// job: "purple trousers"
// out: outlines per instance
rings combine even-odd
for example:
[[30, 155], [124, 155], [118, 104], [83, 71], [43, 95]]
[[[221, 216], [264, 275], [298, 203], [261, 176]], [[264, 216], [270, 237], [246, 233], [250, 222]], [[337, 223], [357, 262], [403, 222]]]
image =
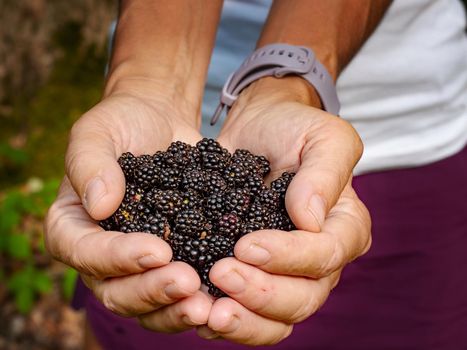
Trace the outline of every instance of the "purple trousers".
[[[272, 349], [369, 349], [373, 350], [390, 349], [467, 349], [467, 147], [460, 153], [438, 162], [417, 168], [394, 170], [360, 176], [354, 178], [354, 186], [359, 196], [370, 210], [373, 222], [373, 245], [368, 253], [345, 268], [340, 282], [324, 306], [307, 320], [295, 326], [291, 336]], [[178, 334], [158, 334], [140, 328], [134, 320], [117, 316], [106, 310], [79, 281], [74, 298], [74, 307], [85, 307], [90, 324], [103, 348], [115, 350], [176, 349], [238, 349], [247, 347], [222, 341], [207, 341], [200, 338], [193, 332]]]

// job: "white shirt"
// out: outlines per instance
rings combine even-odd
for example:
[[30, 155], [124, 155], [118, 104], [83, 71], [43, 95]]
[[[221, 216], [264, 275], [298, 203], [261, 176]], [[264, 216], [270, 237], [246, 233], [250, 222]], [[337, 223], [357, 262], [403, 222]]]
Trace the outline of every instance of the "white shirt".
[[[465, 31], [466, 22], [463, 6], [458, 0], [394, 0], [377, 29], [338, 78], [337, 87], [342, 106], [340, 116], [352, 123], [362, 138], [365, 148], [363, 156], [355, 170], [356, 174], [393, 168], [410, 167], [430, 163], [453, 155], [464, 147], [467, 141], [467, 37]], [[208, 120], [219, 99], [219, 92], [227, 76], [240, 65], [243, 60], [253, 50], [271, 1], [237, 1], [225, 2], [216, 45], [208, 76], [208, 80], [203, 113]], [[213, 136], [214, 132], [203, 129], [205, 133]]]

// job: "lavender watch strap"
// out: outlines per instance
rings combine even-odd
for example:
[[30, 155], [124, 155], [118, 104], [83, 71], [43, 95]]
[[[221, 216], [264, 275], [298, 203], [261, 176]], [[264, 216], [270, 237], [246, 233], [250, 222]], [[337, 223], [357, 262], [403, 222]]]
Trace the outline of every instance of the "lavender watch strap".
[[222, 90], [221, 100], [211, 120], [211, 125], [215, 124], [219, 118], [225, 106], [228, 108], [232, 106], [241, 91], [254, 81], [267, 76], [274, 76], [279, 78], [289, 74], [294, 74], [300, 76], [312, 84], [316, 90], [321, 100], [325, 110], [337, 116], [340, 106], [335, 87], [332, 78], [329, 74], [326, 69], [315, 57], [313, 51], [309, 48], [284, 44], [271, 44], [258, 49], [249, 57], [244, 61], [237, 71], [230, 75]]

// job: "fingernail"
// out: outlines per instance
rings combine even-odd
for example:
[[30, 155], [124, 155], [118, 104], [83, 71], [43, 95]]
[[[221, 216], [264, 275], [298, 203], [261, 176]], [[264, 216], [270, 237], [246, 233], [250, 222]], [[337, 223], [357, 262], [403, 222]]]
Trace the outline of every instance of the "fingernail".
[[255, 265], [264, 265], [270, 260], [271, 256], [269, 252], [267, 250], [260, 246], [256, 243], [251, 243], [248, 248], [239, 254], [239, 259], [243, 261], [244, 262]]
[[320, 228], [323, 226], [325, 220], [326, 212], [326, 206], [324, 201], [320, 195], [314, 194], [310, 199], [308, 208], [311, 213], [319, 224]]
[[167, 297], [171, 299], [179, 299], [187, 296], [187, 293], [181, 290], [177, 284], [175, 283], [169, 283], [164, 289], [164, 291]]
[[219, 287], [227, 293], [233, 293], [233, 294], [242, 292], [245, 288], [245, 281], [243, 277], [237, 272], [234, 270], [232, 270], [220, 278]]
[[219, 336], [217, 333], [208, 327], [206, 326], [201, 326], [203, 327], [199, 327], [198, 332], [199, 336], [204, 339], [210, 340], [218, 338]]
[[236, 316], [232, 316], [231, 319], [230, 323], [226, 325], [226, 326], [221, 329], [222, 333], [230, 333], [236, 331], [240, 326], [240, 321], [238, 317]]
[[138, 259], [138, 263], [141, 267], [145, 269], [150, 268], [159, 267], [161, 264], [160, 260], [157, 259], [154, 255], [150, 254], [142, 256]]
[[187, 325], [193, 326], [196, 325], [198, 325], [190, 319], [187, 315], [184, 315], [182, 318], [183, 323], [185, 323]]
[[86, 187], [83, 200], [83, 204], [88, 212], [93, 209], [93, 208], [98, 202], [102, 197], [106, 195], [107, 191], [106, 185], [100, 177], [95, 177], [89, 181]]

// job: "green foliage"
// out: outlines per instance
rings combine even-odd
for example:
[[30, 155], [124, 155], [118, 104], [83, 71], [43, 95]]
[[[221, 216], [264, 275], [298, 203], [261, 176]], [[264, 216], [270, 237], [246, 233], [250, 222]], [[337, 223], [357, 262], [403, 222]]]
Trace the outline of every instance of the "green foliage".
[[62, 282], [62, 290], [63, 294], [66, 299], [67, 300], [71, 300], [75, 287], [76, 281], [78, 276], [78, 272], [72, 268], [68, 268], [65, 272]]
[[[45, 254], [44, 244], [41, 232], [41, 222], [48, 208], [54, 200], [59, 184], [58, 180], [51, 180], [44, 183], [38, 179], [31, 179], [23, 188], [13, 188], [3, 193], [0, 203], [0, 256], [4, 262], [0, 269], [0, 280], [5, 281], [8, 289], [13, 296], [18, 310], [23, 313], [27, 313], [31, 308], [38, 294], [47, 293], [52, 290], [52, 278], [43, 266], [37, 266], [36, 258]], [[73, 280], [76, 276], [68, 272], [63, 280], [64, 294], [69, 295]], [[28, 219], [36, 225], [27, 225]]]

